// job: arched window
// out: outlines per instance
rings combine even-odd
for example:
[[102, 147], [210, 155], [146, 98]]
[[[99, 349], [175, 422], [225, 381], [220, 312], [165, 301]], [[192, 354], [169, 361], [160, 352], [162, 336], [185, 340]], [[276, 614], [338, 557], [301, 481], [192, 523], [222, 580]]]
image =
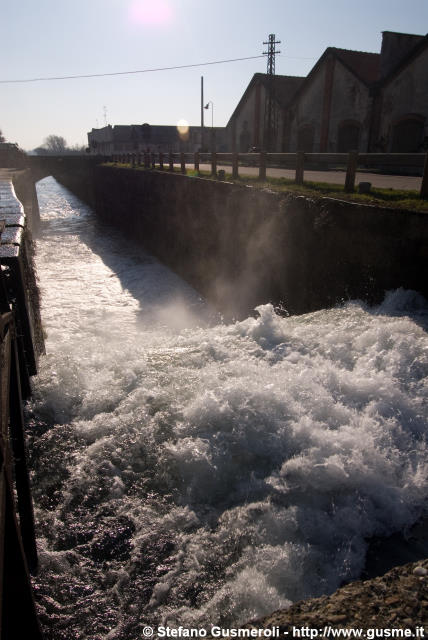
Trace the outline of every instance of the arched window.
[[392, 144], [391, 148], [392, 152], [405, 153], [412, 153], [421, 151], [421, 146], [423, 142], [424, 134], [424, 117], [415, 114], [403, 117], [397, 122], [393, 128], [392, 140]]
[[314, 138], [314, 125], [308, 124], [300, 127], [298, 131], [297, 146], [297, 151], [301, 151], [309, 153], [313, 152]]
[[339, 124], [337, 142], [337, 151], [340, 153], [346, 153], [350, 151], [355, 151], [359, 149], [360, 129], [361, 129], [360, 122], [348, 120]]

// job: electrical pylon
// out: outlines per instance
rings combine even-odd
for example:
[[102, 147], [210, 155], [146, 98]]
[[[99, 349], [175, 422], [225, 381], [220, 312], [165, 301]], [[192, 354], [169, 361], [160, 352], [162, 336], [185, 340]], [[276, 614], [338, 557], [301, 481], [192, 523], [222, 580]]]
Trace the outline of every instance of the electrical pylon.
[[281, 51], [277, 51], [275, 45], [282, 41], [275, 41], [275, 34], [269, 34], [269, 40], [262, 43], [268, 45], [268, 50], [263, 52], [263, 55], [267, 55], [267, 82], [265, 98], [264, 129], [264, 147], [266, 151], [272, 151], [274, 148], [278, 127], [278, 112], [275, 93], [275, 56]]

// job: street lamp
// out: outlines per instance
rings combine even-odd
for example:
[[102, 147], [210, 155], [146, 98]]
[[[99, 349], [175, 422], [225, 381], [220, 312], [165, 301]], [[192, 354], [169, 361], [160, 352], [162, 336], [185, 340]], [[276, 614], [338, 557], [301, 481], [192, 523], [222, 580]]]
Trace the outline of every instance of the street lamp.
[[204, 108], [207, 109], [209, 109], [209, 105], [211, 105], [212, 117], [212, 129], [213, 127], [213, 119], [214, 105], [212, 101], [209, 101], [205, 106]]
[[212, 121], [211, 142], [211, 147], [213, 151], [214, 149], [214, 140], [213, 121], [214, 105], [212, 101], [208, 101], [206, 105], [204, 107], [205, 109], [209, 109], [210, 104], [211, 106], [212, 117]]

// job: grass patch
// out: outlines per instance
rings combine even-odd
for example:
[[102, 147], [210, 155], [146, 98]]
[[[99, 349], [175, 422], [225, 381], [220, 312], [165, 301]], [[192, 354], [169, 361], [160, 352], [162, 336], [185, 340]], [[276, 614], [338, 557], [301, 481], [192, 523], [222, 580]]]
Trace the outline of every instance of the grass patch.
[[[389, 208], [428, 212], [428, 200], [421, 199], [417, 190], [400, 190], [372, 187], [370, 194], [346, 193], [343, 185], [318, 182], [305, 181], [302, 185], [295, 184], [293, 180], [283, 178], [267, 177], [266, 181], [260, 181], [257, 176], [241, 174], [238, 178], [234, 179], [231, 173], [226, 172], [225, 177], [226, 181], [244, 185], [250, 185], [257, 188], [271, 190], [283, 193], [292, 193], [313, 198], [320, 197], [328, 197], [363, 204], [381, 206]], [[206, 170], [198, 171], [187, 168], [186, 176], [213, 179], [211, 172]], [[130, 164], [105, 163], [106, 166], [114, 166], [118, 168], [131, 168]], [[180, 167], [174, 166], [174, 173], [181, 173]], [[135, 166], [134, 170], [147, 170], [142, 166]], [[163, 170], [168, 172], [169, 167], [166, 163]]]
[[428, 200], [421, 199], [417, 190], [398, 190], [387, 188], [372, 187], [370, 194], [346, 193], [343, 185], [319, 182], [306, 181], [301, 185], [297, 185], [292, 179], [269, 177], [265, 181], [261, 181], [255, 176], [240, 175], [238, 179], [233, 179], [231, 174], [226, 173], [226, 180], [242, 184], [249, 184], [258, 188], [268, 188], [272, 190], [285, 193], [289, 192], [310, 197], [328, 197], [363, 204], [382, 206], [397, 209], [404, 209], [428, 212]]

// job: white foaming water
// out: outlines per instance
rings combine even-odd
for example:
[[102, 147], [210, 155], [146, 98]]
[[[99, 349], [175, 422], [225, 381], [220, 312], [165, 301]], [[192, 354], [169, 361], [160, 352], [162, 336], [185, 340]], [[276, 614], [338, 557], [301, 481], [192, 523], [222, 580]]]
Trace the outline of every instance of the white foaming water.
[[47, 332], [47, 356], [42, 360], [29, 415], [41, 568], [36, 583], [38, 604], [47, 639], [136, 640], [147, 622], [179, 625], [238, 624], [299, 599], [333, 591], [344, 581], [360, 576], [369, 538], [406, 530], [427, 512], [427, 472], [428, 310], [425, 301], [413, 292], [397, 291], [388, 295], [381, 307], [369, 308], [359, 302], [298, 317], [278, 317], [269, 303], [258, 308], [258, 317], [227, 325], [220, 323], [194, 291], [163, 266], [95, 222], [89, 210], [50, 178], [38, 188], [44, 229], [37, 243], [37, 264], [42, 294], [44, 326]]

